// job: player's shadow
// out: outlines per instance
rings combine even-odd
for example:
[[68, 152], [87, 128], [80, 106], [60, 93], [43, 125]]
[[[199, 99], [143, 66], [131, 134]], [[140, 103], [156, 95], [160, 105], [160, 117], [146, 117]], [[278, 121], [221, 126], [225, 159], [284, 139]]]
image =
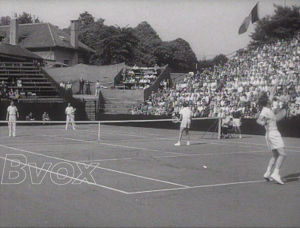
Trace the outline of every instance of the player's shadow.
[[288, 175], [283, 177], [286, 181], [287, 182], [299, 181], [300, 177], [300, 171], [299, 173], [291, 174]]
[[197, 142], [195, 143], [190, 144], [193, 145], [201, 145], [206, 144], [208, 143], [201, 142]]

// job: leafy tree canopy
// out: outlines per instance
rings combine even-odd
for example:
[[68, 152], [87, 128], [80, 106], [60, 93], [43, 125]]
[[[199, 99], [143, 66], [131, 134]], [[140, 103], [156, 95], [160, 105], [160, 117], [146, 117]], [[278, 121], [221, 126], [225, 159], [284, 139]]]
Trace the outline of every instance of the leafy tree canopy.
[[255, 32], [250, 35], [251, 39], [250, 46], [257, 46], [261, 44], [268, 43], [273, 43], [279, 41], [277, 40], [289, 39], [295, 36], [300, 30], [300, 6], [292, 6], [292, 7], [276, 5], [274, 4], [275, 11], [274, 15], [265, 17], [258, 21], [255, 28]]
[[40, 21], [38, 17], [36, 18], [35, 19], [32, 15], [25, 12], [21, 13], [23, 14], [19, 14], [17, 18], [18, 18], [19, 25], [20, 24], [36, 23], [40, 23]]
[[202, 71], [205, 69], [208, 69], [213, 70], [214, 68], [214, 66], [222, 66], [228, 61], [228, 57], [223, 54], [221, 54], [216, 56], [212, 59], [208, 60], [203, 60], [199, 61], [198, 65], [197, 70]]
[[2, 26], [6, 25], [9, 25], [10, 23], [11, 17], [7, 16], [2, 16], [0, 19], [0, 25], [4, 25]]
[[[147, 21], [142, 22], [134, 28], [129, 27], [109, 26], [104, 24], [105, 20], [101, 18], [96, 20], [89, 12], [85, 11], [79, 15], [79, 40], [95, 50], [95, 53], [90, 55], [90, 64], [106, 65], [124, 62], [129, 65], [150, 66], [157, 64], [161, 66], [168, 64], [173, 72], [187, 72], [196, 70], [196, 65], [198, 62], [195, 54], [191, 48], [188, 42], [180, 38], [172, 41], [162, 41], [157, 33]], [[24, 12], [18, 16], [19, 24], [32, 23], [34, 19], [36, 24], [41, 22], [38, 18], [33, 18], [31, 14]], [[8, 25], [10, 22], [10, 16], [5, 17], [1, 17], [0, 21], [1, 25]], [[70, 25], [68, 28], [62, 29], [70, 35]]]

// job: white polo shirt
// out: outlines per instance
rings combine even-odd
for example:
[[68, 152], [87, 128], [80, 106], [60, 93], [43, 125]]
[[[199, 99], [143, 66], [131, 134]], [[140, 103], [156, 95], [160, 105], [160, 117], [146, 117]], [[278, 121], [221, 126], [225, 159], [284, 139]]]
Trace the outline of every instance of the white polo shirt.
[[9, 106], [7, 109], [8, 114], [11, 115], [16, 115], [18, 111], [17, 107], [15, 106]]

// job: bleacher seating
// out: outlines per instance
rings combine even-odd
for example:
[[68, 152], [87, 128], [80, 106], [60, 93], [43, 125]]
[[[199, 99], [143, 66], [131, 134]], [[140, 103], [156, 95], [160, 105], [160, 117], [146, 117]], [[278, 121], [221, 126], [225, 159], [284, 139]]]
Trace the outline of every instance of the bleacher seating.
[[188, 102], [196, 117], [220, 117], [225, 113], [231, 113], [237, 107], [243, 114], [244, 118], [255, 118], [260, 107], [257, 102], [259, 96], [264, 92], [270, 91], [273, 87], [278, 76], [279, 78], [279, 83], [276, 89], [276, 93], [272, 105], [273, 111], [288, 104], [288, 117], [295, 118], [300, 118], [300, 40], [298, 36], [292, 39], [286, 40], [278, 40], [278, 42], [271, 44], [263, 44], [255, 49], [251, 48], [247, 48], [240, 50], [222, 66], [216, 66], [212, 69], [203, 69], [195, 75], [186, 74], [184, 78], [176, 82], [175, 87], [161, 90], [157, 93], [152, 94], [144, 104], [134, 107], [133, 114], [150, 115], [174, 115], [178, 113], [183, 103]]
[[42, 73], [42, 68], [33, 62], [0, 62], [0, 82], [4, 82], [7, 87], [7, 91], [13, 90], [14, 92], [18, 89], [19, 96], [18, 101], [34, 102], [62, 102], [63, 100], [56, 88], [50, 80]]
[[105, 113], [108, 114], [132, 114], [132, 108], [136, 106], [141, 103], [139, 101], [129, 100], [113, 98], [108, 98], [110, 99], [105, 99]]
[[128, 67], [124, 73], [123, 76], [123, 80], [118, 83], [120, 84], [116, 85], [116, 88], [121, 89], [145, 89], [151, 86], [159, 76], [160, 72], [160, 71], [159, 67], [155, 66], [156, 67], [140, 67], [134, 66], [132, 67]]

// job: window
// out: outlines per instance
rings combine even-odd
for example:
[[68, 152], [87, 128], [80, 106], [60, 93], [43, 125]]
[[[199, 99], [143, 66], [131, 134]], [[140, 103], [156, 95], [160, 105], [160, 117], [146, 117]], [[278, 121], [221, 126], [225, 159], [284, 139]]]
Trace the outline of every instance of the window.
[[64, 60], [64, 64], [69, 65], [69, 60]]

